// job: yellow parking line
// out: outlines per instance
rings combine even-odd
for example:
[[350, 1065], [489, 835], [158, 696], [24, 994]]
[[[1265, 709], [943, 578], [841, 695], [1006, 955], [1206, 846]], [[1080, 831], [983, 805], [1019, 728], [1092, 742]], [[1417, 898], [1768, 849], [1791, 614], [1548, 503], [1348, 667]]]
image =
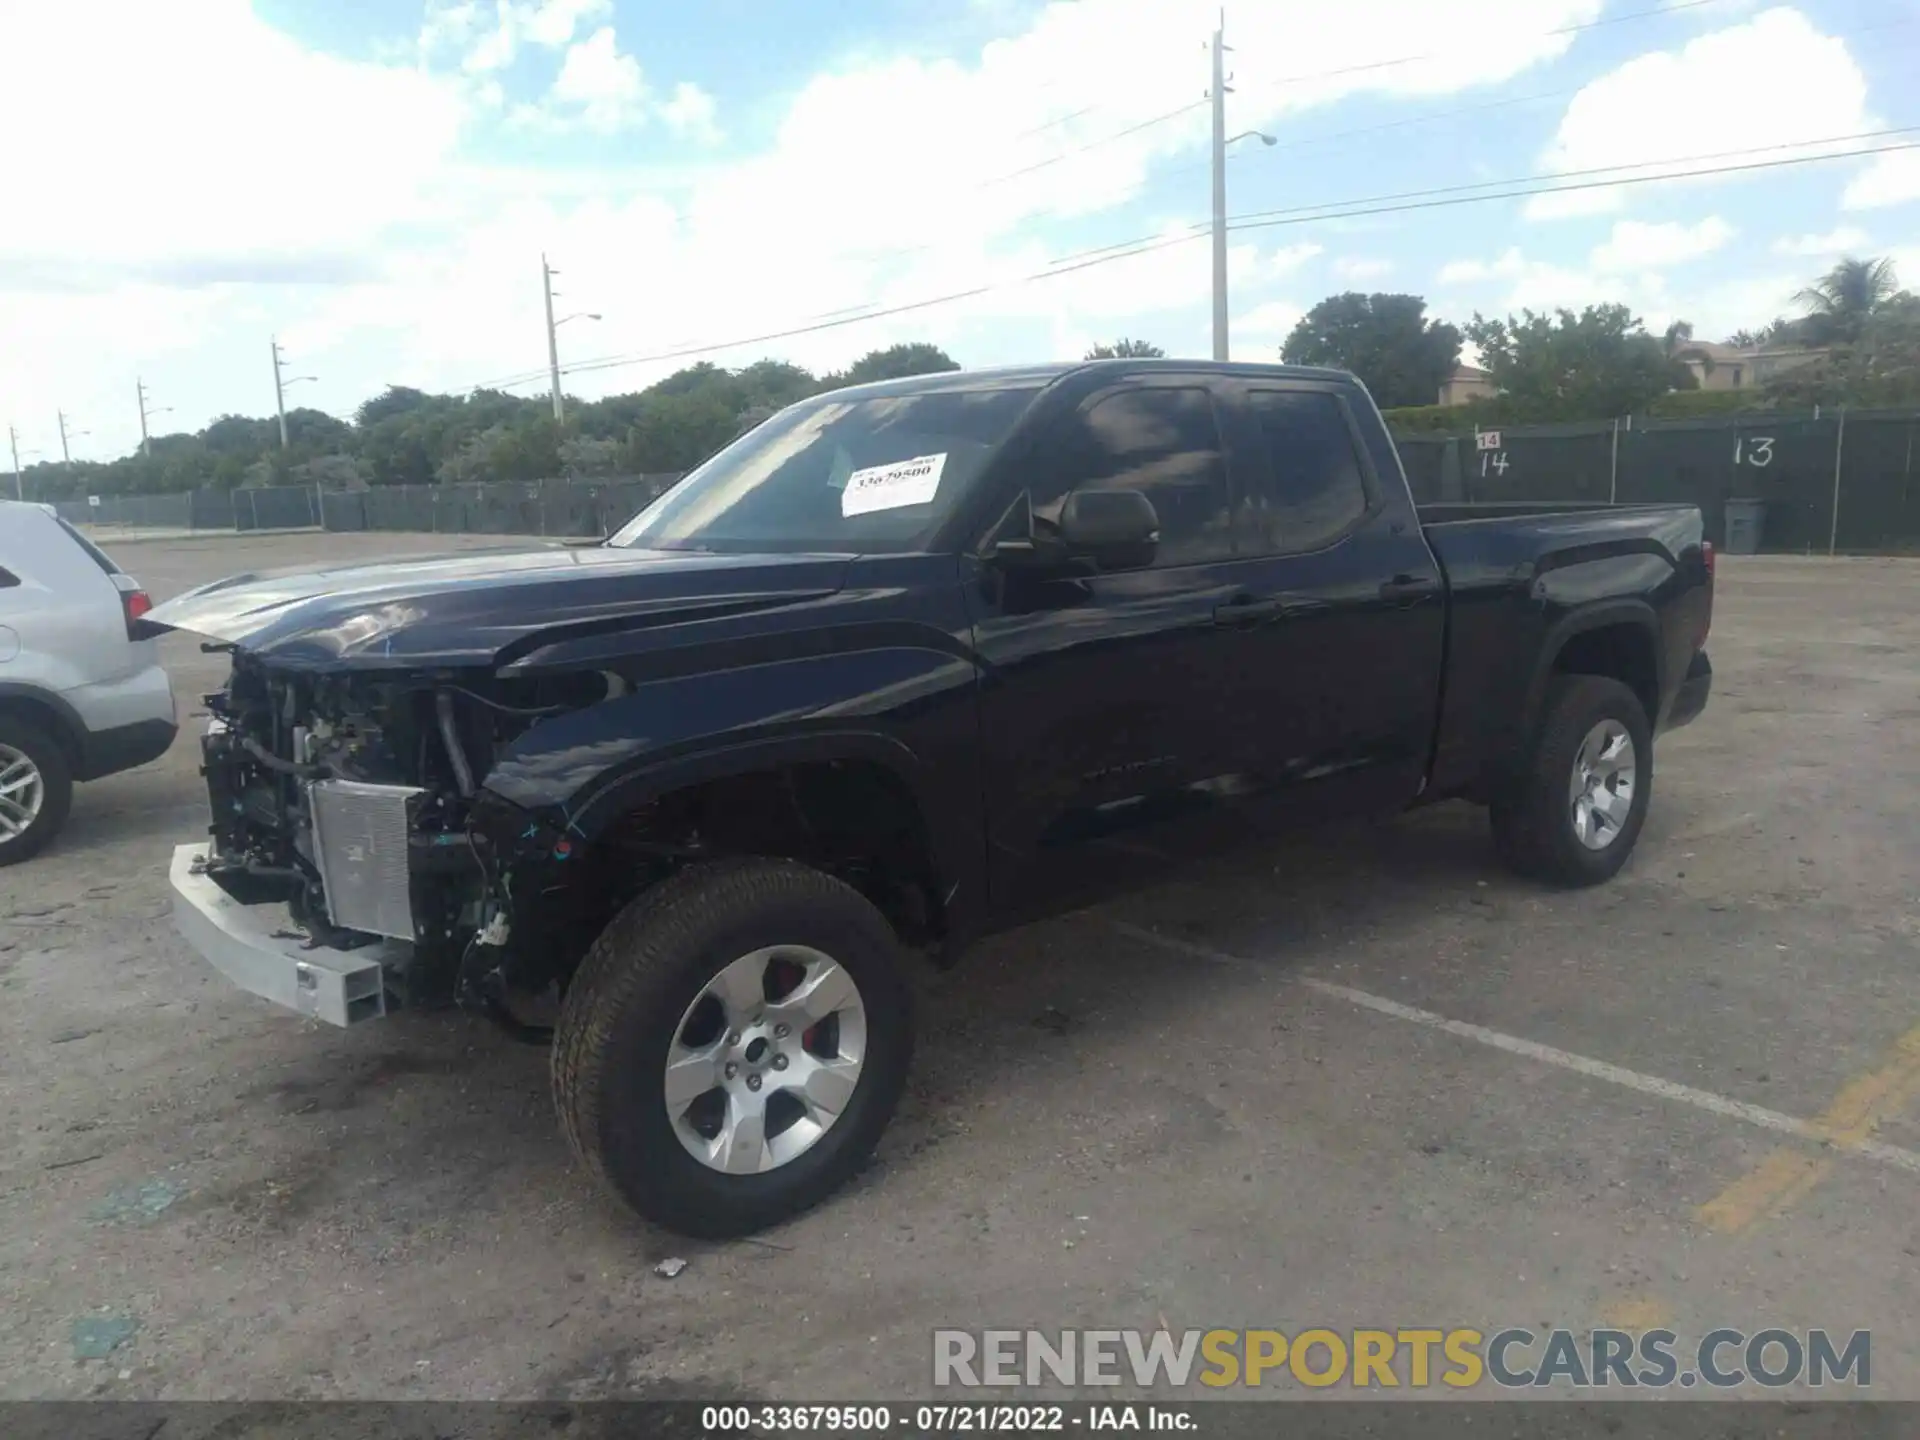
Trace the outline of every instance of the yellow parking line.
[[[1784, 1146], [1772, 1152], [1755, 1167], [1695, 1211], [1698, 1221], [1723, 1234], [1738, 1234], [1765, 1217], [1781, 1213], [1818, 1184], [1832, 1168], [1832, 1159]], [[1895, 1116], [1920, 1086], [1920, 1026], [1901, 1037], [1887, 1063], [1849, 1083], [1813, 1127], [1831, 1145], [1845, 1150], [1866, 1142], [1882, 1122]]]

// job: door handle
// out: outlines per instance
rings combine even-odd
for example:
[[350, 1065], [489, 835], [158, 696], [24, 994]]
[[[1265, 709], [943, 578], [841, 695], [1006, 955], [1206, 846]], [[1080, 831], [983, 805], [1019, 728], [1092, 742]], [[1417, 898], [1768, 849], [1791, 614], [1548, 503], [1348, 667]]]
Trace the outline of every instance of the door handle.
[[1285, 613], [1285, 601], [1278, 597], [1241, 596], [1232, 601], [1214, 608], [1213, 617], [1215, 625], [1238, 625], [1259, 623], [1279, 617]]
[[1272, 596], [1249, 596], [1240, 597], [1213, 610], [1215, 624], [1228, 625], [1261, 623], [1275, 619], [1294, 618], [1322, 612], [1330, 608], [1327, 602], [1316, 598], [1286, 595]]
[[1436, 593], [1439, 589], [1437, 580], [1431, 577], [1400, 574], [1381, 584], [1379, 592], [1382, 599], [1391, 602], [1415, 601]]

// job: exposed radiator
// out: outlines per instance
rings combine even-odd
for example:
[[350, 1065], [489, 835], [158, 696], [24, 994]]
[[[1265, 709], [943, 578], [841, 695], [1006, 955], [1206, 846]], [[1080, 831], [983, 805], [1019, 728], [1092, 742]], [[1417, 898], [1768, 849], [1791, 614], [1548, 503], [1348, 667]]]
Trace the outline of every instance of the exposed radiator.
[[411, 941], [414, 937], [409, 881], [409, 809], [415, 798], [426, 793], [418, 787], [380, 785], [340, 780], [313, 781], [307, 788], [313, 823], [314, 860], [322, 878], [329, 916], [336, 926]]

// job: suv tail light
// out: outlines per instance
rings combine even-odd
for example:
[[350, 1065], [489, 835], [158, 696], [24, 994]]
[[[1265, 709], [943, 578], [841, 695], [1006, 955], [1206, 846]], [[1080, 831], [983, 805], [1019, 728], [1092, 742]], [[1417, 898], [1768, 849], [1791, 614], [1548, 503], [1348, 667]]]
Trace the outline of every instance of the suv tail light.
[[121, 591], [123, 610], [128, 637], [132, 642], [151, 638], [160, 632], [157, 628], [144, 622], [143, 618], [152, 610], [153, 604], [149, 595], [142, 588]]
[[1701, 548], [1704, 569], [1710, 580], [1714, 576], [1716, 554], [1714, 545], [1709, 541], [1702, 541]]

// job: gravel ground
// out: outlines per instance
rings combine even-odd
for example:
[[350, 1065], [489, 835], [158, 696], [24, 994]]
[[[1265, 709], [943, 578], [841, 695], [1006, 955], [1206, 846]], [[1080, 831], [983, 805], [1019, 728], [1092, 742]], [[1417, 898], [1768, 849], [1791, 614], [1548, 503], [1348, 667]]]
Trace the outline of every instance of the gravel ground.
[[[1701, 722], [1662, 741], [1655, 804], [1635, 861], [1612, 886], [1572, 895], [1531, 888], [1496, 867], [1480, 813], [1454, 806], [1241, 855], [1112, 904], [998, 938], [928, 986], [912, 1089], [873, 1166], [834, 1202], [756, 1241], [701, 1246], [646, 1229], [599, 1195], [570, 1161], [549, 1109], [544, 1055], [460, 1016], [400, 1016], [348, 1032], [308, 1024], [232, 990], [172, 935], [164, 879], [171, 846], [204, 833], [193, 723], [162, 762], [81, 789], [68, 835], [39, 861], [0, 874], [0, 1397], [226, 1398], [706, 1396], [831, 1399], [925, 1395], [934, 1327], [1657, 1326], [1873, 1330], [1873, 1394], [1920, 1399], [1920, 985], [1920, 824], [1920, 562], [1724, 560], [1713, 644], [1719, 689]], [[447, 547], [444, 538], [310, 534], [124, 543], [118, 557], [161, 597], [238, 569]], [[185, 718], [220, 677], [219, 661], [179, 637], [165, 642]], [[1822, 1123], [1843, 1142], [1823, 1148], [1766, 1117]]]

